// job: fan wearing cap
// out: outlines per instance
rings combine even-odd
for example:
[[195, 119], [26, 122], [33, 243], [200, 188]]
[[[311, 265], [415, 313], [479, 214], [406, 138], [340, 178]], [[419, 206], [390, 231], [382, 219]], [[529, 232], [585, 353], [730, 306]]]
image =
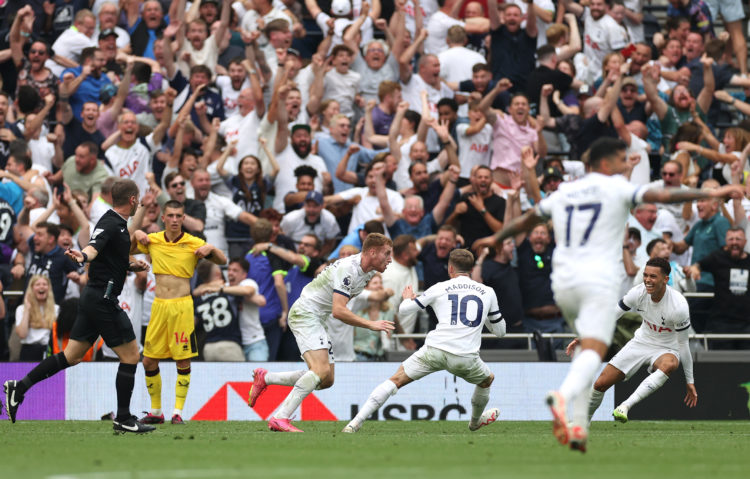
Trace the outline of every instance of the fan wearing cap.
[[117, 42], [118, 34], [114, 29], [104, 29], [98, 35], [98, 45], [104, 56], [105, 64], [103, 71], [108, 72], [112, 72], [119, 77], [123, 73], [122, 69], [116, 60], [118, 49], [116, 42]]
[[293, 239], [296, 243], [300, 243], [305, 235], [312, 234], [319, 238], [323, 244], [322, 249], [324, 256], [334, 249], [336, 239], [341, 233], [335, 217], [332, 213], [324, 208], [324, 198], [322, 193], [318, 191], [309, 191], [305, 197], [303, 208], [289, 212], [283, 218], [280, 225], [285, 234]]
[[559, 186], [564, 180], [563, 173], [556, 167], [552, 166], [545, 169], [544, 172], [543, 179], [541, 184], [542, 196], [545, 197], [557, 190]]
[[116, 35], [116, 46], [118, 50], [130, 47], [130, 36], [126, 30], [116, 25], [119, 18], [119, 9], [115, 0], [107, 0], [100, 6], [98, 13], [98, 25], [94, 34], [98, 38], [100, 38], [100, 33], [109, 30], [113, 30]]

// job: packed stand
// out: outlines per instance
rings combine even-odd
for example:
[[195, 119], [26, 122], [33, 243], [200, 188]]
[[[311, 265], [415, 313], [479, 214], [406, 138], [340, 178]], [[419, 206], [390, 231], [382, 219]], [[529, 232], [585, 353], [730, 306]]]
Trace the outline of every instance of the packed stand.
[[[287, 325], [287, 313], [303, 288], [331, 261], [358, 253], [368, 232], [384, 233], [393, 238], [393, 263], [348, 305], [353, 312], [374, 321], [395, 319], [397, 333], [426, 333], [437, 324], [428, 314], [397, 315], [404, 287], [419, 291], [447, 278], [448, 253], [459, 246], [473, 249], [477, 260], [471, 277], [494, 288], [510, 332], [536, 333], [536, 347], [563, 349], [565, 341], [544, 342], [539, 334], [571, 332], [551, 293], [553, 236], [547, 224], [495, 245], [490, 236], [564, 184], [586, 174], [586, 149], [600, 136], [620, 138], [627, 146], [631, 182], [646, 186], [714, 188], [722, 184], [747, 182], [750, 133], [746, 42], [741, 1], [670, 0], [660, 22], [637, 0], [532, 1], [398, 0], [394, 1], [233, 0], [165, 1], [60, 0], [1, 5], [0, 74], [0, 239], [4, 321], [0, 341], [2, 360], [36, 361], [64, 349], [88, 272], [63, 256], [66, 249], [80, 249], [97, 236], [96, 223], [111, 206], [114, 178], [135, 180], [146, 208], [141, 231], [151, 234], [165, 229], [165, 204], [176, 200], [184, 205], [183, 231], [204, 239], [229, 258], [226, 268], [203, 260], [190, 281], [201, 359], [208, 361], [300, 360], [297, 345]], [[632, 211], [619, 275], [623, 294], [642, 279], [642, 268], [651, 257], [668, 258], [673, 269], [669, 284], [683, 292], [713, 292], [715, 296], [689, 299], [696, 332], [750, 333], [750, 265], [748, 236], [749, 189], [743, 201], [640, 205]], [[328, 325], [337, 361], [384, 361], [386, 350], [414, 350], [421, 341], [361, 330], [332, 319]], [[139, 334], [146, 335], [157, 283], [152, 271], [129, 274], [119, 301]], [[711, 341], [710, 348], [748, 349], [749, 341]], [[87, 360], [116, 357], [99, 342], [86, 355]], [[526, 340], [504, 340], [489, 347], [526, 348]]]

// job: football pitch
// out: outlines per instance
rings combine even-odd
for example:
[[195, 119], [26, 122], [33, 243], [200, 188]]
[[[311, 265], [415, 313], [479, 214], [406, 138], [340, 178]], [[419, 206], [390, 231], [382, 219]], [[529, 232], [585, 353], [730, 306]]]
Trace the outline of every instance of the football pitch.
[[20, 421], [14, 425], [4, 418], [0, 424], [0, 478], [100, 478], [104, 479], [147, 478], [151, 479], [188, 478], [370, 478], [387, 479], [392, 477], [472, 479], [480, 477], [495, 478], [657, 478], [750, 478], [750, 422], [667, 422], [593, 423], [588, 453], [584, 454], [559, 446], [552, 436], [548, 422], [497, 422], [474, 433], [469, 432], [465, 422], [367, 422], [359, 433], [352, 435], [339, 433], [345, 422], [298, 422], [305, 434], [270, 433], [263, 422], [191, 422], [185, 426], [161, 425], [156, 432], [142, 436], [114, 436], [109, 422], [77, 421]]

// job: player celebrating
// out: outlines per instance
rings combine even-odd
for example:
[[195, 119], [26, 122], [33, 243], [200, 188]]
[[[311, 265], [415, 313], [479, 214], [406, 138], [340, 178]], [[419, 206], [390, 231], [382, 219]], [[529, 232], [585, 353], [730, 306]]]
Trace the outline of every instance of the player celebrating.
[[273, 373], [261, 368], [254, 369], [254, 380], [249, 399], [249, 406], [253, 407], [259, 397], [269, 384], [293, 386], [292, 390], [268, 424], [270, 430], [286, 432], [303, 432], [291, 424], [289, 418], [309, 393], [316, 389], [330, 388], [334, 381], [334, 360], [331, 343], [327, 333], [326, 320], [330, 316], [350, 325], [378, 331], [394, 330], [394, 323], [389, 321], [371, 321], [355, 314], [346, 307], [349, 300], [361, 292], [376, 272], [382, 273], [391, 261], [392, 241], [384, 235], [372, 233], [365, 238], [361, 253], [339, 260], [328, 267], [304, 288], [289, 313], [288, 324], [294, 335], [303, 358], [310, 370]]
[[24, 398], [24, 394], [35, 384], [71, 366], [78, 364], [100, 335], [120, 359], [116, 378], [117, 414], [112, 425], [116, 433], [144, 433], [154, 430], [153, 426], [140, 424], [135, 417], [130, 415], [129, 408], [139, 356], [138, 347], [132, 325], [127, 315], [119, 306], [117, 299], [121, 292], [128, 271], [145, 271], [149, 267], [144, 261], [128, 262], [132, 239], [127, 224], [128, 217], [136, 215], [133, 222], [135, 228], [140, 225], [145, 209], [138, 201], [139, 192], [136, 183], [127, 179], [116, 179], [112, 187], [112, 198], [113, 208], [107, 211], [97, 223], [88, 245], [81, 251], [68, 250], [64, 253], [78, 264], [90, 263], [88, 283], [82, 291], [76, 319], [65, 350], [42, 361], [20, 381], [10, 380], [5, 382], [6, 408], [10, 420], [15, 423], [17, 411]]
[[435, 329], [429, 332], [423, 346], [402, 363], [395, 374], [374, 389], [358, 413], [341, 432], [356, 433], [367, 418], [383, 405], [388, 398], [396, 393], [398, 389], [433, 372], [445, 370], [477, 386], [471, 398], [472, 412], [469, 429], [474, 431], [495, 421], [500, 411], [496, 408], [483, 411], [489, 399], [489, 388], [495, 377], [479, 356], [482, 328], [485, 322], [489, 330], [499, 337], [505, 336], [506, 326], [499, 309], [494, 290], [472, 280], [470, 276], [474, 261], [473, 255], [468, 250], [458, 249], [449, 254], [448, 272], [451, 279], [434, 285], [417, 298], [410, 285], [402, 293], [403, 300], [399, 309], [399, 314], [407, 314], [430, 308], [437, 317], [438, 323]]
[[226, 257], [222, 251], [199, 238], [183, 232], [182, 227], [185, 216], [183, 204], [174, 199], [165, 203], [162, 218], [165, 227], [164, 231], [148, 234], [141, 231], [136, 231], [133, 248], [150, 255], [156, 282], [155, 298], [151, 310], [151, 319], [147, 328], [143, 354], [146, 384], [151, 400], [151, 411], [140, 420], [146, 424], [160, 424], [165, 421], [161, 408], [161, 379], [159, 369], [159, 360], [171, 358], [176, 362], [177, 372], [175, 408], [171, 420], [172, 424], [185, 424], [181, 417], [190, 381], [190, 359], [198, 354], [194, 326], [194, 312], [190, 284], [198, 259], [205, 258], [220, 266], [226, 263]]
[[[628, 379], [644, 365], [648, 365], [649, 376], [643, 380], [631, 396], [614, 410], [613, 415], [618, 422], [627, 422], [629, 409], [661, 387], [682, 361], [688, 391], [683, 402], [693, 408], [697, 403], [697, 393], [694, 383], [692, 361], [688, 341], [688, 330], [690, 326], [689, 308], [686, 299], [678, 292], [667, 285], [671, 268], [668, 261], [662, 258], [653, 258], [646, 263], [643, 274], [644, 282], [631, 289], [619, 302], [618, 318], [628, 311], [637, 310], [643, 318], [642, 325], [635, 333], [633, 338], [612, 358], [595, 382], [589, 407], [589, 421], [601, 403], [604, 394], [612, 385]], [[579, 343], [578, 338], [568, 345], [566, 352], [570, 354]]]
[[[532, 228], [542, 220], [551, 218], [554, 226], [556, 246], [553, 256], [552, 286], [556, 301], [569, 322], [573, 322], [581, 338], [580, 347], [573, 359], [569, 370], [558, 391], [552, 391], [545, 397], [553, 416], [553, 433], [561, 444], [570, 444], [571, 449], [585, 452], [588, 433], [588, 408], [594, 377], [611, 341], [615, 327], [618, 284], [616, 274], [622, 254], [620, 248], [630, 208], [639, 203], [676, 203], [709, 197], [738, 196], [742, 194], [741, 185], [730, 185], [710, 190], [680, 189], [649, 189], [629, 183], [621, 174], [631, 168], [625, 156], [625, 143], [618, 139], [600, 138], [595, 141], [589, 150], [589, 173], [575, 182], [563, 183], [558, 190], [542, 200], [536, 207], [510, 222], [504, 229], [482, 241], [480, 245], [490, 245]], [[574, 426], [568, 427], [567, 403], [572, 403], [572, 418]]]

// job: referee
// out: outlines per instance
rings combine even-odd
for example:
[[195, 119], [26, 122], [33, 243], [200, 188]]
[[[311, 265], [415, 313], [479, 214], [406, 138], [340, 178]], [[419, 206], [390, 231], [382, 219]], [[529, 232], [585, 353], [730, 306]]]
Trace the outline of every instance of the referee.
[[135, 215], [133, 229], [137, 229], [143, 217], [145, 208], [139, 206], [139, 193], [137, 185], [130, 179], [117, 179], [112, 186], [112, 197], [113, 207], [104, 214], [96, 225], [88, 245], [81, 252], [69, 250], [64, 253], [78, 264], [90, 262], [88, 283], [81, 293], [77, 317], [70, 335], [70, 340], [63, 352], [45, 359], [20, 381], [10, 380], [5, 382], [6, 408], [10, 421], [15, 422], [17, 410], [27, 390], [37, 383], [71, 366], [78, 364], [99, 336], [113, 349], [120, 359], [116, 380], [117, 402], [117, 415], [112, 424], [116, 433], [143, 433], [155, 430], [153, 426], [141, 424], [130, 413], [130, 403], [139, 353], [131, 323], [126, 314], [119, 306], [117, 299], [122, 289], [127, 272], [148, 270], [148, 264], [141, 261], [130, 263], [129, 256], [131, 238], [127, 222], [129, 217]]

